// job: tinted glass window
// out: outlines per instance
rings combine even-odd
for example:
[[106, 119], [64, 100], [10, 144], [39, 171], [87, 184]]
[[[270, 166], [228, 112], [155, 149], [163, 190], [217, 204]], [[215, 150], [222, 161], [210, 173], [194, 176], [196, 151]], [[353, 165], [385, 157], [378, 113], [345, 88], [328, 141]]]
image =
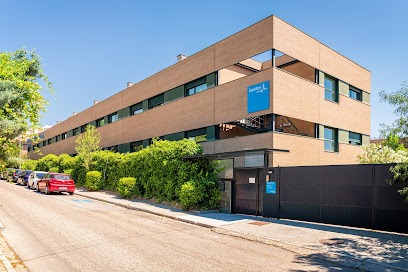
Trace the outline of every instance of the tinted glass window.
[[51, 178], [62, 180], [69, 180], [71, 179], [69, 175], [54, 174], [50, 176], [52, 177]]
[[36, 175], [38, 178], [42, 178], [45, 177], [46, 173], [36, 173]]

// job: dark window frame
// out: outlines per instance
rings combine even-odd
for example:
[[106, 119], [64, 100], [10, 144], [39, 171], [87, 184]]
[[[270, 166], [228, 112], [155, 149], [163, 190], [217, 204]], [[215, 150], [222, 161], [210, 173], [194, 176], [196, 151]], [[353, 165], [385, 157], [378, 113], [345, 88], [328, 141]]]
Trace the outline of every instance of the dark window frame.
[[140, 103], [135, 104], [130, 107], [130, 114], [131, 116], [139, 114], [143, 112], [143, 102], [138, 102]]
[[[118, 112], [114, 112], [116, 113], [113, 113], [109, 115], [108, 116], [108, 123], [113, 123], [119, 121], [119, 117]], [[115, 120], [113, 120], [113, 116], [114, 117], [116, 116]]]
[[[358, 101], [362, 101], [362, 91], [354, 87], [350, 86], [349, 89], [349, 97], [353, 99]], [[354, 98], [353, 92], [354, 93], [356, 94]]]

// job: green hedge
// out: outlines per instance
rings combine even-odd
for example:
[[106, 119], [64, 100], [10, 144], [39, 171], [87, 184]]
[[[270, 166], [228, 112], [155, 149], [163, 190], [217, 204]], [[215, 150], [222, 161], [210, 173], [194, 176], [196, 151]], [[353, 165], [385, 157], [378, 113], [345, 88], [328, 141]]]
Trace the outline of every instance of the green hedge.
[[98, 171], [90, 171], [86, 173], [86, 178], [85, 187], [90, 190], [95, 191], [96, 191], [102, 188], [101, 177], [102, 179], [102, 174]]
[[136, 178], [130, 177], [120, 178], [118, 185], [118, 191], [120, 195], [126, 198], [130, 198], [134, 196], [135, 194], [135, 192]]
[[[133, 187], [133, 195], [148, 198], [153, 198], [157, 201], [177, 202], [187, 209], [195, 208], [206, 209], [217, 209], [219, 205], [220, 195], [217, 179], [218, 167], [217, 163], [204, 158], [193, 160], [184, 160], [183, 157], [202, 153], [202, 148], [196, 142], [184, 139], [179, 141], [156, 140], [149, 146], [137, 152], [124, 154], [107, 151], [98, 151], [93, 153], [92, 158], [91, 171], [99, 171], [97, 182], [93, 173], [88, 179], [82, 160], [79, 156], [72, 158], [64, 153], [58, 157], [48, 155], [37, 161], [37, 165], [46, 171], [51, 167], [58, 167], [63, 171], [68, 170], [78, 186], [83, 186], [100, 189], [119, 190], [119, 186], [123, 189], [124, 184], [119, 184], [120, 179], [126, 177], [136, 178]], [[91, 178], [92, 182], [86, 180]]]
[[50, 172], [59, 173], [59, 168], [57, 167], [51, 167], [51, 169], [50, 167], [48, 171]]

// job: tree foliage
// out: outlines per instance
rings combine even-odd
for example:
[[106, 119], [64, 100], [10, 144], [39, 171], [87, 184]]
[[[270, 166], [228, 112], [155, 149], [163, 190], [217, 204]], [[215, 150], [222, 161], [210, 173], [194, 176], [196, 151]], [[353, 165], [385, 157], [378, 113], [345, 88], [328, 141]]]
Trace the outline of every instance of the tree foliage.
[[19, 146], [16, 137], [27, 131], [29, 127], [35, 127], [39, 125], [39, 120], [42, 116], [41, 113], [45, 111], [48, 103], [41, 93], [42, 88], [39, 82], [43, 81], [51, 93], [53, 90], [52, 85], [48, 80], [41, 67], [40, 57], [33, 51], [28, 51], [24, 49], [20, 49], [14, 52], [0, 52], [0, 147], [0, 160], [5, 161], [12, 157], [19, 156]]
[[362, 155], [358, 155], [358, 162], [364, 164], [370, 164], [391, 163], [399, 163], [403, 162], [408, 161], [407, 152], [402, 150], [395, 151], [388, 146], [377, 144], [370, 144], [361, 147], [365, 151]]
[[403, 138], [408, 137], [408, 86], [407, 82], [403, 82], [400, 89], [394, 92], [388, 93], [382, 90], [379, 94], [381, 102], [386, 102], [391, 105], [395, 107], [394, 113], [397, 117], [393, 124], [390, 125], [382, 124], [381, 136], [384, 138], [389, 134], [396, 134], [400, 136], [405, 146], [407, 146], [407, 140]]
[[79, 157], [83, 160], [83, 164], [87, 172], [89, 171], [91, 166], [92, 160], [92, 154], [100, 149], [99, 145], [101, 137], [99, 132], [97, 130], [96, 131], [94, 126], [90, 125], [89, 124], [86, 128], [85, 132], [81, 134], [77, 137], [76, 142], [77, 146], [75, 148]]

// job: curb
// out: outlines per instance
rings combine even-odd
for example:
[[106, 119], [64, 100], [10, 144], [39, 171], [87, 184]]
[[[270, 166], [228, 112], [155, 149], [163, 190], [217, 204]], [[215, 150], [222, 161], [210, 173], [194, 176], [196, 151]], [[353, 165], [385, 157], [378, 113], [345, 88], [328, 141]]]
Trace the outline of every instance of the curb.
[[80, 196], [99, 201], [111, 204], [122, 207], [128, 209], [144, 212], [149, 213], [154, 215], [168, 218], [186, 223], [192, 224], [203, 227], [208, 228], [213, 228], [213, 226], [211, 225], [186, 219], [180, 218], [179, 217], [161, 213], [137, 207], [130, 205], [123, 204], [112, 201], [99, 198], [90, 196], [83, 194], [75, 192], [75, 194]]
[[[7, 272], [15, 272], [15, 270], [13, 266], [12, 266], [10, 262], [7, 258], [2, 251], [1, 249], [0, 251], [0, 260], [5, 268]], [[4, 227], [0, 222], [0, 229], [3, 229]]]
[[337, 253], [322, 252], [308, 247], [284, 242], [254, 235], [247, 233], [222, 229], [222, 227], [215, 227], [211, 225], [186, 219], [141, 208], [130, 205], [118, 203], [114, 201], [107, 200], [75, 192], [74, 194], [87, 198], [115, 205], [128, 209], [144, 212], [163, 217], [207, 228], [216, 233], [224, 235], [230, 236], [274, 246], [290, 252], [302, 255], [314, 255], [313, 257], [336, 264], [339, 264], [346, 267], [353, 268], [365, 271], [369, 271], [378, 272], [382, 271], [393, 272], [408, 272], [408, 269], [400, 268], [389, 265], [385, 265], [381, 263], [375, 263], [371, 261], [352, 257]]

